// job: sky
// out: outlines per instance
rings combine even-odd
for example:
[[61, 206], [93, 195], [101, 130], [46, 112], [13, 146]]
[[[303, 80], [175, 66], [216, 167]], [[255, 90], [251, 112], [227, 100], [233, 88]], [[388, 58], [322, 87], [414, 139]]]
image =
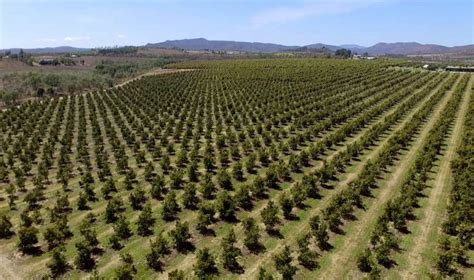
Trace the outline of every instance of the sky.
[[141, 45], [168, 40], [203, 37], [209, 39], [276, 43], [288, 45], [303, 45], [317, 43], [323, 43], [336, 45], [347, 44], [355, 44], [369, 46], [379, 42], [411, 42], [430, 43], [451, 46], [474, 44], [474, 0], [295, 0], [291, 1], [249, 0], [154, 0], [62, 0], [0, 0], [0, 49], [18, 47], [27, 48], [63, 46], [88, 47], [104, 47], [130, 45]]

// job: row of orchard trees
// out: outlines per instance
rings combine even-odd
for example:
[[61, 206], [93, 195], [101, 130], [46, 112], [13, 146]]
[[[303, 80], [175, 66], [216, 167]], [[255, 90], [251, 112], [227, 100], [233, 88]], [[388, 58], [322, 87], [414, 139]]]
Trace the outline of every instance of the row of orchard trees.
[[358, 265], [361, 271], [366, 272], [370, 272], [372, 276], [380, 272], [379, 264], [387, 267], [391, 267], [393, 262], [390, 257], [390, 253], [394, 250], [399, 249], [399, 232], [408, 233], [407, 222], [414, 218], [414, 209], [419, 203], [419, 198], [423, 191], [427, 186], [427, 181], [429, 178], [429, 173], [433, 167], [440, 152], [443, 144], [449, 132], [450, 127], [457, 114], [463, 95], [464, 91], [469, 80], [469, 76], [463, 76], [457, 85], [450, 99], [436, 123], [435, 123], [416, 158], [412, 168], [411, 167], [400, 189], [400, 194], [395, 198], [389, 201], [386, 206], [382, 215], [378, 218], [376, 226], [371, 235], [369, 248], [358, 258]]
[[439, 241], [439, 251], [438, 260], [436, 266], [438, 271], [444, 276], [458, 277], [462, 275], [461, 268], [468, 267], [469, 260], [466, 253], [473, 248], [473, 236], [472, 227], [474, 220], [472, 213], [472, 209], [474, 204], [474, 194], [473, 190], [474, 182], [474, 165], [471, 163], [474, 155], [474, 107], [473, 88], [471, 88], [469, 93], [470, 97], [468, 108], [463, 125], [463, 132], [461, 138], [460, 145], [457, 150], [457, 158], [451, 162], [452, 178], [452, 187], [447, 208], [446, 219], [443, 225], [443, 235]]

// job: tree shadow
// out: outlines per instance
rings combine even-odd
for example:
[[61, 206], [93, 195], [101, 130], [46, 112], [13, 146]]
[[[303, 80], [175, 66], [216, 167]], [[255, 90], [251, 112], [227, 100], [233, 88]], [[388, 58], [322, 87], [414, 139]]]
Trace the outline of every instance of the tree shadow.
[[270, 236], [275, 237], [279, 239], [283, 239], [284, 237], [281, 233], [279, 229], [275, 228], [272, 229], [268, 230], [267, 231], [267, 232]]

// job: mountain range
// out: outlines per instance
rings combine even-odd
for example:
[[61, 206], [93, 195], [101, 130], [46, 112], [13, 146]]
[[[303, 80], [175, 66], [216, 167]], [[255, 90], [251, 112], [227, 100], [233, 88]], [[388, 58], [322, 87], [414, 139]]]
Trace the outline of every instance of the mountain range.
[[[315, 51], [324, 49], [334, 52], [339, 49], [344, 48], [349, 49], [360, 54], [367, 52], [370, 55], [413, 55], [432, 54], [455, 53], [465, 53], [474, 54], [474, 44], [451, 47], [433, 44], [422, 44], [414, 42], [378, 43], [372, 46], [367, 47], [351, 44], [346, 44], [337, 46], [319, 43], [302, 46], [288, 46], [279, 44], [255, 42], [225, 41], [223, 40], [208, 40], [204, 38], [194, 38], [196, 39], [170, 40], [158, 43], [150, 43], [140, 47], [153, 48], [178, 49], [187, 50], [202, 51], [206, 50], [211, 51], [230, 51], [260, 53], [269, 53], [299, 51]], [[90, 50], [86, 48], [78, 48], [63, 46], [62, 47], [50, 48], [25, 49], [26, 52], [39, 54], [46, 53], [80, 52]], [[10, 49], [15, 54], [20, 49]]]

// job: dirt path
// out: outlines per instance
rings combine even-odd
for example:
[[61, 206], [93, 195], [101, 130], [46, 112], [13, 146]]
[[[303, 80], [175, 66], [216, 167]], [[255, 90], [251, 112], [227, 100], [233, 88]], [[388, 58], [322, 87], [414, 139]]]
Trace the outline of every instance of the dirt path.
[[[329, 265], [327, 269], [321, 273], [319, 278], [324, 279], [343, 279], [348, 270], [352, 269], [351, 261], [353, 261], [355, 252], [357, 252], [357, 248], [361, 246], [366, 246], [366, 242], [359, 242], [364, 239], [364, 234], [367, 239], [371, 229], [375, 224], [379, 215], [389, 199], [393, 197], [397, 191], [404, 174], [408, 171], [417, 154], [431, 129], [437, 120], [448, 101], [450, 96], [449, 92], [444, 95], [441, 101], [437, 106], [408, 152], [402, 158], [398, 163], [396, 168], [390, 175], [388, 180], [377, 197], [370, 206], [368, 210], [356, 221], [350, 233], [348, 233], [339, 249], [330, 253]], [[459, 78], [453, 87], [459, 82]]]
[[18, 269], [17, 267], [13, 265], [13, 263], [6, 255], [2, 254], [0, 254], [0, 278], [1, 280], [22, 279], [17, 273]]
[[193, 71], [196, 69], [167, 69], [159, 68], [140, 75], [136, 77], [125, 81], [121, 83], [114, 86], [113, 85], [114, 88], [123, 86], [131, 82], [139, 79], [146, 76], [159, 75], [167, 74], [171, 73], [184, 72]]
[[439, 165], [440, 167], [435, 178], [432, 189], [425, 208], [423, 218], [417, 222], [421, 231], [419, 235], [415, 237], [412, 244], [415, 246], [411, 248], [407, 257], [409, 266], [406, 270], [401, 272], [401, 279], [420, 279], [418, 273], [421, 264], [427, 261], [422, 254], [423, 250], [428, 246], [430, 234], [438, 229], [437, 225], [440, 221], [442, 215], [441, 211], [445, 203], [440, 200], [448, 200], [444, 195], [451, 181], [451, 171], [450, 164], [455, 156], [457, 148], [460, 142], [464, 119], [468, 106], [470, 85], [464, 94], [460, 109], [450, 138], [448, 143], [446, 152]]

